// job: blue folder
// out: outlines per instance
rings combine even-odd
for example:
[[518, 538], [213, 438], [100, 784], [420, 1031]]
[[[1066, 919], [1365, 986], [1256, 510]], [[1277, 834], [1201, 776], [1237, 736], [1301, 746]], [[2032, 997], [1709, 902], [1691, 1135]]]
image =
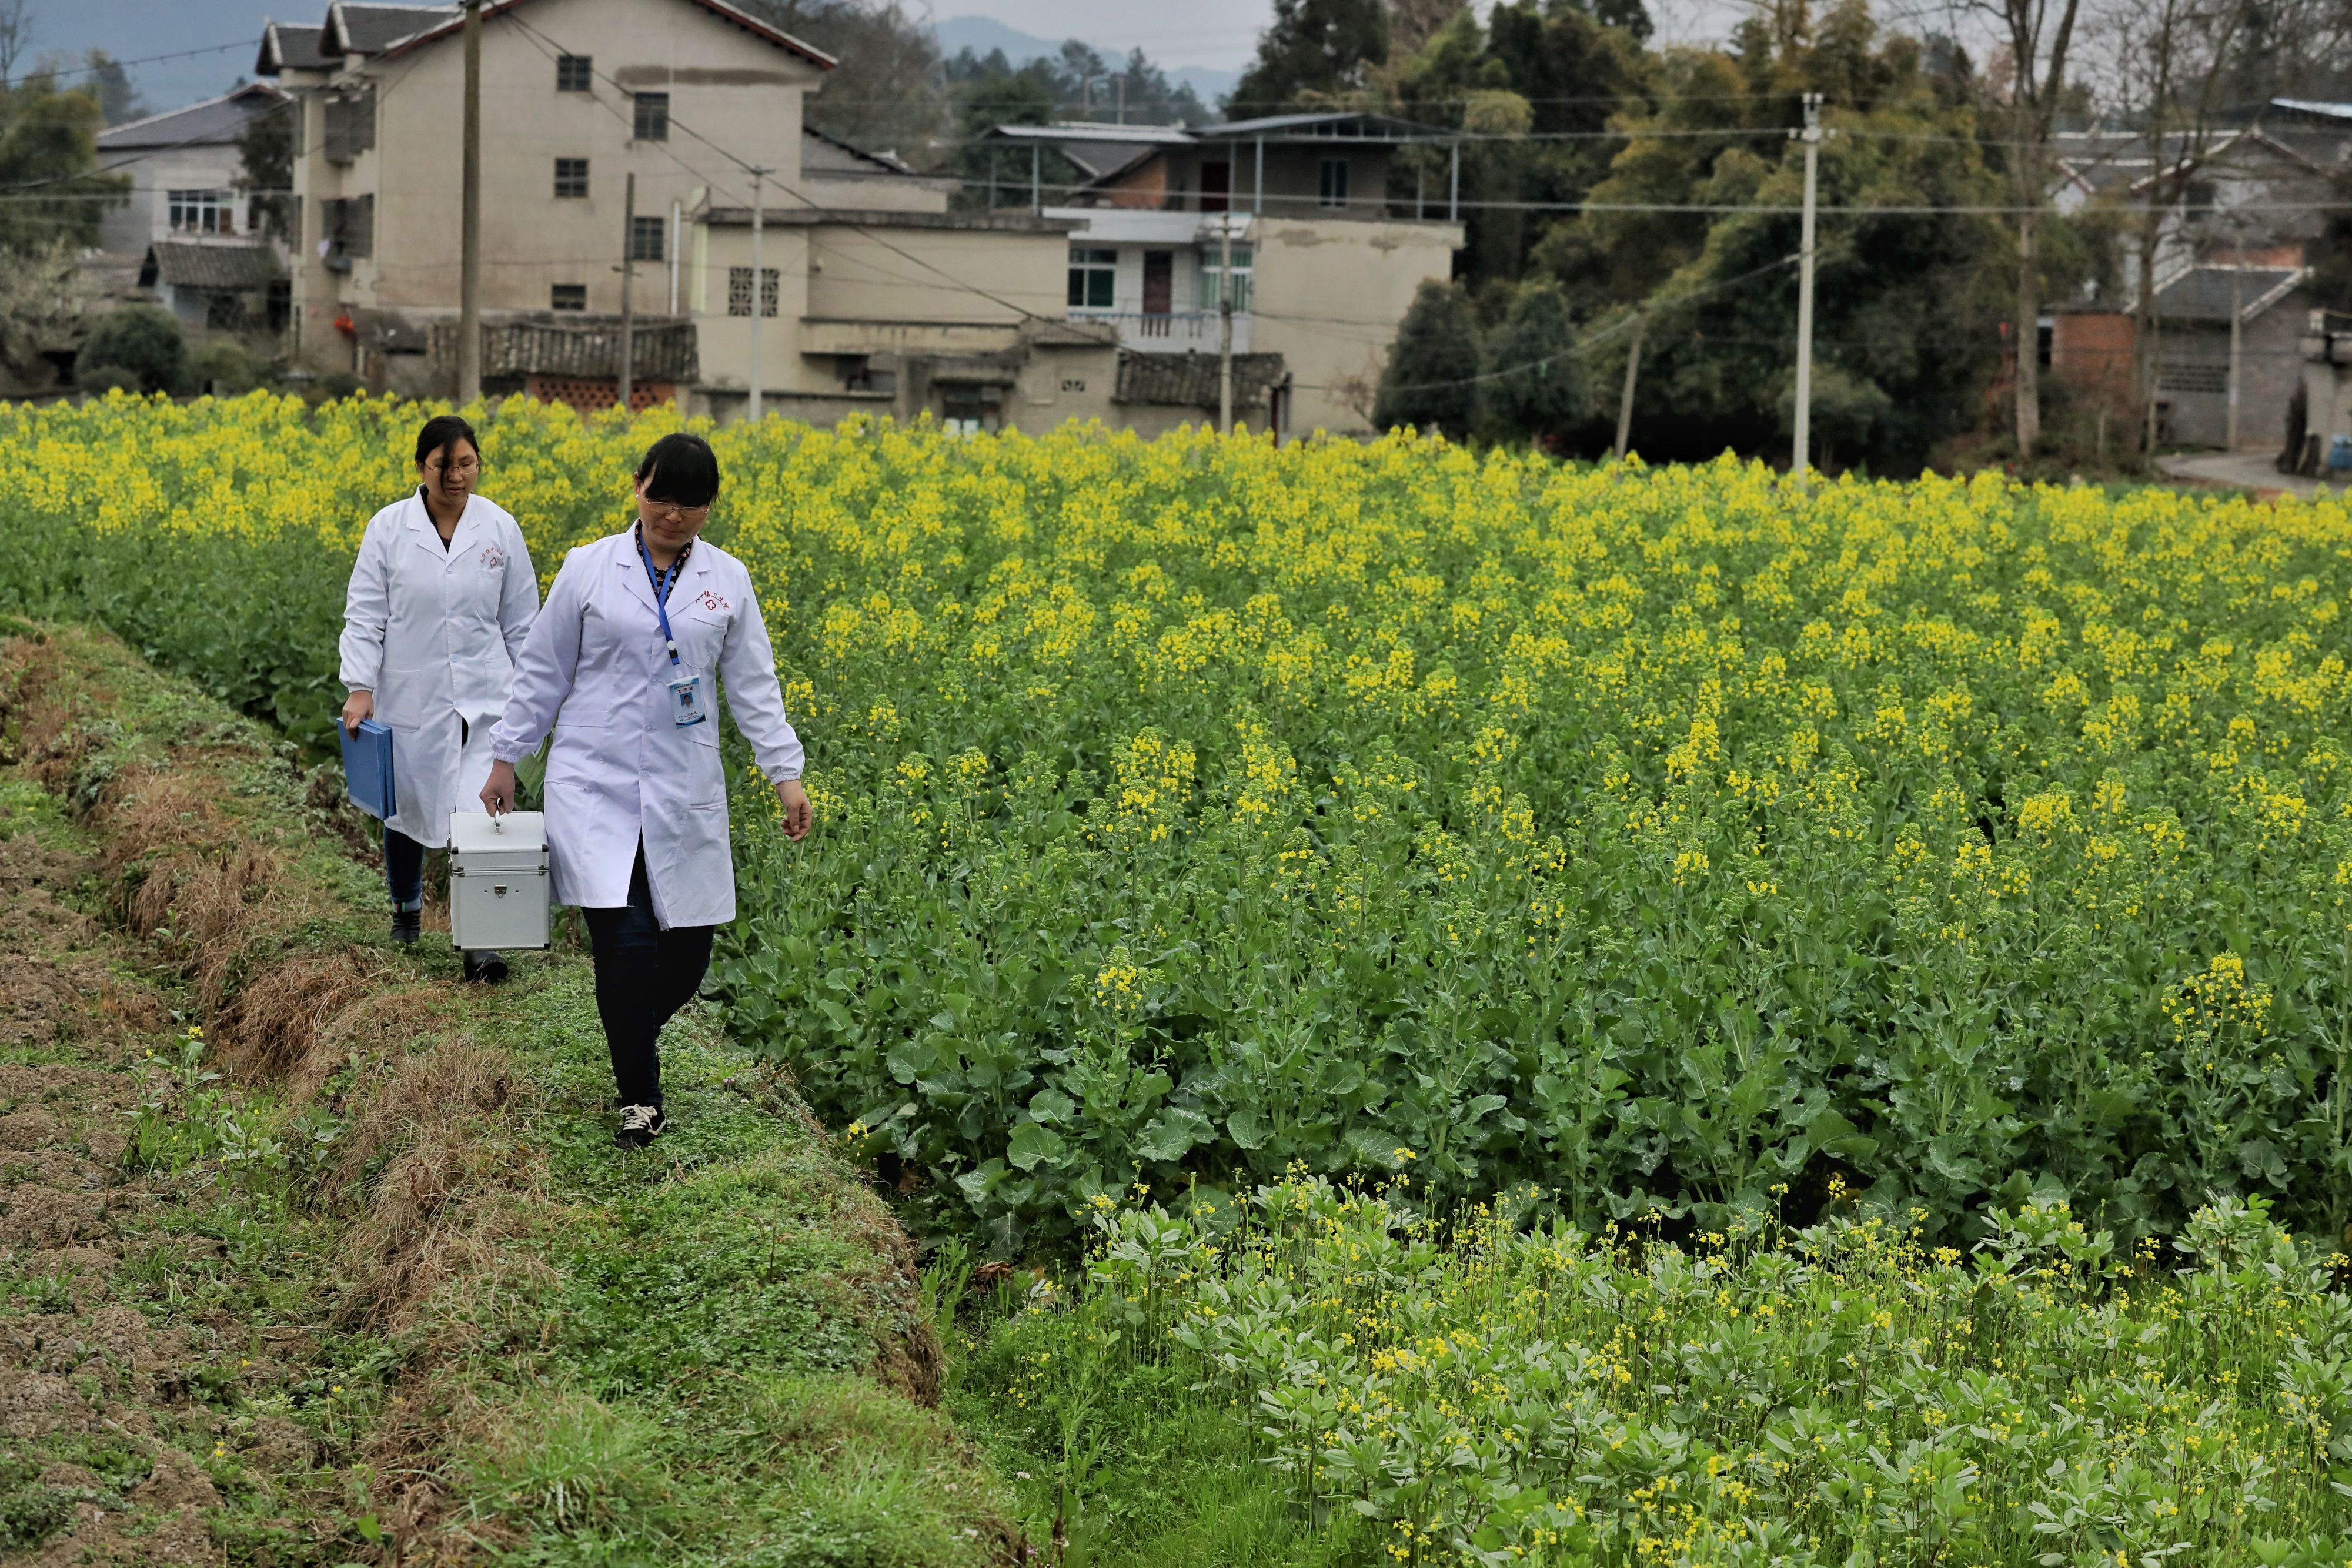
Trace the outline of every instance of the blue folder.
[[397, 812], [393, 731], [373, 718], [362, 720], [355, 734], [339, 725], [348, 790], [353, 802], [369, 814], [383, 821]]

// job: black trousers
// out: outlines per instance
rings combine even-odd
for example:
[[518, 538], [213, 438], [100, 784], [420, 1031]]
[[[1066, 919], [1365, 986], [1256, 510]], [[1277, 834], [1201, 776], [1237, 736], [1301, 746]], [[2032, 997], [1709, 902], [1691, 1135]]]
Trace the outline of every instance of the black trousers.
[[388, 887], [395, 909], [412, 909], [421, 907], [423, 894], [422, 875], [425, 847], [403, 832], [384, 826], [382, 834]]
[[[425, 847], [405, 834], [386, 825], [382, 828], [382, 841], [389, 893], [395, 909], [406, 910], [421, 907], [423, 897], [423, 860]], [[468, 722], [460, 717], [460, 747], [469, 738]]]
[[632, 872], [626, 906], [583, 909], [591, 935], [598, 1010], [606, 1037], [620, 1103], [662, 1106], [657, 1041], [662, 1027], [695, 995], [708, 968], [715, 927], [705, 925], [660, 929], [653, 907], [641, 841]]

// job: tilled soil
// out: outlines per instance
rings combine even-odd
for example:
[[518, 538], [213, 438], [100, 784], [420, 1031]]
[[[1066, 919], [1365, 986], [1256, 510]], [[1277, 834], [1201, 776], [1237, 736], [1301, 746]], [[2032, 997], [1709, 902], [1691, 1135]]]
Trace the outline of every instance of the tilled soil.
[[[37, 822], [20, 789], [0, 826], [0, 1558], [47, 1565], [219, 1563], [228, 1556], [213, 1520], [225, 1502], [215, 1475], [246, 1477], [257, 1469], [299, 1477], [312, 1462], [310, 1439], [289, 1420], [230, 1422], [205, 1402], [205, 1393], [291, 1373], [313, 1343], [299, 1330], [255, 1336], [202, 1305], [191, 1286], [224, 1247], [190, 1218], [205, 1201], [200, 1184], [133, 1173], [124, 1156], [151, 1058], [173, 1030], [168, 990], [141, 969], [145, 954], [85, 913], [99, 862], [54, 817]], [[289, 1543], [312, 1532], [289, 1520], [281, 1525]], [[301, 1556], [265, 1552], [236, 1553], [249, 1561]]]

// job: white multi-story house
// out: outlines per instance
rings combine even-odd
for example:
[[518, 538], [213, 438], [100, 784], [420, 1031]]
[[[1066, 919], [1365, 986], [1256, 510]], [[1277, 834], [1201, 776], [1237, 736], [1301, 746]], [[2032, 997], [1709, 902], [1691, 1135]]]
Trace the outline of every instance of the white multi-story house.
[[[598, 408], [617, 396], [624, 253], [632, 277], [632, 396], [731, 418], [747, 406], [756, 341], [763, 410], [828, 422], [852, 411], [1042, 425], [1074, 415], [1114, 419], [1111, 332], [1069, 326], [1061, 305], [1071, 222], [1029, 214], [950, 214], [948, 186], [804, 129], [801, 105], [834, 66], [830, 57], [723, 0], [490, 0], [482, 6], [482, 278], [484, 390], [525, 392]], [[453, 389], [461, 242], [462, 18], [455, 7], [368, 6], [336, 0], [316, 27], [271, 26], [257, 68], [302, 101], [296, 177], [302, 212], [292, 292], [299, 359], [314, 371], [353, 371], [372, 385], [445, 394]], [[764, 232], [756, 270], [751, 241], [755, 188]]]
[[157, 241], [231, 238], [253, 232], [252, 195], [242, 188], [244, 172], [239, 144], [249, 122], [258, 114], [287, 111], [283, 94], [268, 84], [253, 81], [217, 98], [106, 129], [96, 139], [100, 167], [117, 170], [131, 181], [127, 205], [109, 211], [100, 221], [100, 249], [112, 255], [137, 256]]

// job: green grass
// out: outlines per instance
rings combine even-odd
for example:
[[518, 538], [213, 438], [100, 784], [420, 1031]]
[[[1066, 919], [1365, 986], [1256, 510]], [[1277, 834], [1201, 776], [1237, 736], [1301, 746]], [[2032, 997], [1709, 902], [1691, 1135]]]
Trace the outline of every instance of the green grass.
[[[150, 1041], [134, 1171], [162, 1194], [103, 1283], [68, 1270], [0, 1278], [0, 1320], [124, 1301], [194, 1353], [165, 1374], [181, 1403], [152, 1412], [155, 1437], [196, 1458], [223, 1499], [206, 1521], [227, 1563], [333, 1565], [383, 1556], [398, 1479], [425, 1470], [446, 1493], [433, 1552], [520, 1564], [814, 1563], [856, 1568], [957, 1568], [991, 1561], [1003, 1535], [1001, 1488], [945, 1420], [889, 1381], [923, 1315], [895, 1221], [783, 1081], [730, 1044], [709, 1007], [691, 1008], [668, 1031], [664, 1066], [673, 1129], [653, 1150], [632, 1155], [612, 1145], [611, 1081], [586, 959], [573, 950], [517, 956], [509, 985], [464, 988], [446, 942], [397, 950], [384, 942], [377, 873], [346, 854], [334, 813], [288, 747], [95, 634], [52, 627], [53, 698], [73, 705], [72, 764], [53, 792], [0, 773], [0, 838], [31, 832], [83, 854], [105, 847], [90, 809], [124, 775], [154, 764], [198, 784], [247, 841], [278, 850], [303, 916], [263, 924], [235, 956], [223, 1000], [289, 961], [358, 948], [383, 987], [406, 988], [400, 1015], [331, 1038], [349, 1057], [306, 1097], [279, 1083], [208, 1078], [215, 1054], [184, 1030]], [[123, 1532], [149, 1526], [128, 1508], [131, 1467], [58, 1437], [0, 1454], [0, 1547], [50, 1536], [82, 1500], [119, 1511]], [[473, 1244], [411, 1298], [380, 1301], [362, 1245], [397, 1186], [421, 1172], [448, 1186], [426, 1228]], [[516, 1085], [499, 1105], [390, 1102], [395, 1086], [432, 1085], [444, 1062], [490, 1064]], [[122, 945], [185, 1023], [201, 1012], [165, 959], [179, 952], [167, 928], [155, 949]], [[57, 1462], [83, 1464], [100, 1478], [88, 1499], [41, 1478]], [[289, 1431], [318, 1463], [268, 1463], [263, 1440]], [[336, 1168], [363, 1125], [378, 1142], [353, 1182]], [[120, 891], [92, 880], [78, 896], [101, 915]], [[75, 1059], [62, 1043], [11, 1052], [16, 1061]], [[22, 724], [12, 716], [0, 758], [16, 755]]]
[[540, 1266], [485, 1311], [477, 1342], [500, 1346], [466, 1367], [469, 1392], [490, 1409], [457, 1469], [467, 1508], [516, 1563], [754, 1562], [907, 1565], [974, 1562], [993, 1525], [993, 1491], [935, 1416], [865, 1375], [882, 1342], [914, 1327], [903, 1292], [877, 1254], [887, 1217], [857, 1189], [840, 1155], [804, 1126], [753, 1102], [762, 1084], [755, 1064], [719, 1035], [710, 1009], [690, 1010], [665, 1038], [664, 1077], [672, 1128], [652, 1150], [631, 1155], [613, 1148], [610, 1079], [586, 962], [569, 956], [519, 965], [519, 982], [469, 1009], [478, 1039], [509, 1051], [532, 1080], [535, 1109], [521, 1135], [545, 1156], [544, 1216], [516, 1245]]

